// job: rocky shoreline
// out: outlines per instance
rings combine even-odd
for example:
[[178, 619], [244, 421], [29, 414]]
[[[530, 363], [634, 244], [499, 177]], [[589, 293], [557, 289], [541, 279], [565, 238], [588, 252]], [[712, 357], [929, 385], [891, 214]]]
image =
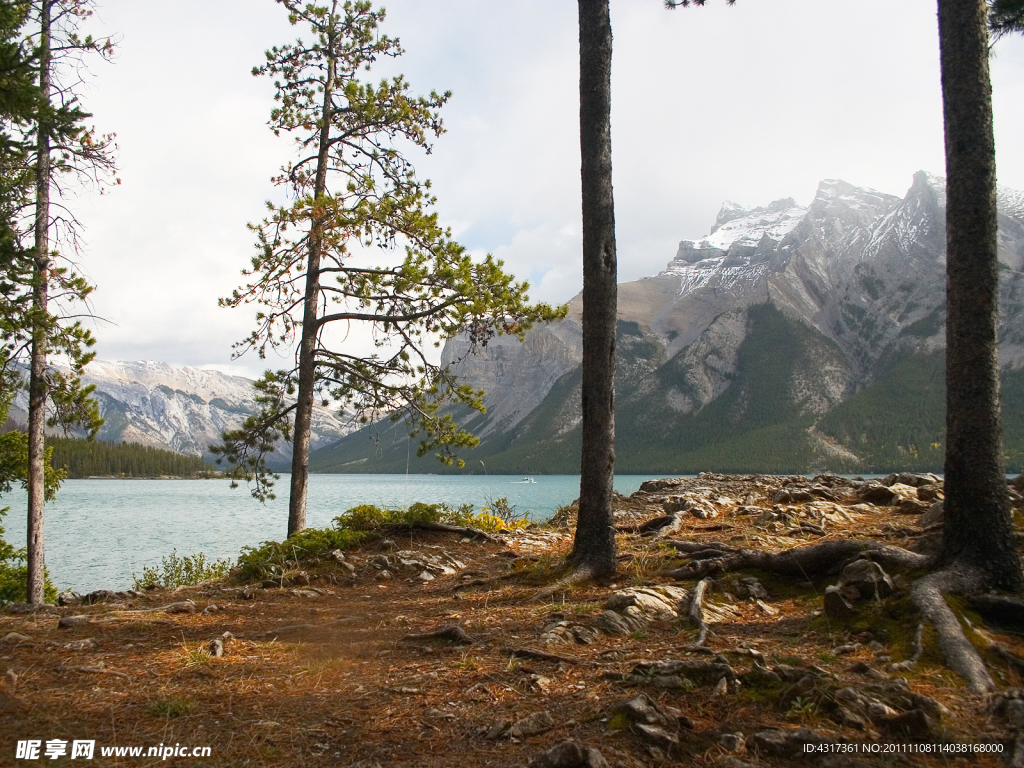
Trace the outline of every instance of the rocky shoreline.
[[[0, 618], [0, 707], [18, 734], [58, 729], [70, 735], [183, 741], [198, 729], [222, 747], [206, 765], [333, 766], [655, 766], [680, 762], [734, 768], [761, 766], [947, 765], [950, 754], [970, 754], [977, 765], [1024, 764], [1024, 643], [982, 604], [956, 605], [1000, 685], [994, 696], [975, 695], [944, 667], [932, 633], [914, 617], [907, 589], [914, 572], [886, 558], [897, 547], [925, 558], [941, 525], [942, 482], [932, 475], [903, 473], [876, 480], [709, 474], [648, 482], [633, 496], [615, 498], [621, 568], [615, 585], [579, 585], [542, 604], [535, 596], [560, 577], [559, 562], [571, 543], [572, 507], [547, 525], [475, 536], [450, 531], [398, 529], [354, 549], [325, 551], [285, 562], [277, 576], [253, 582], [224, 581], [183, 588], [62, 596], [61, 605], [33, 611], [15, 606]], [[842, 553], [805, 576], [800, 555], [824, 547]], [[904, 744], [902, 756], [880, 755], [885, 744]], [[1022, 502], [1017, 483], [1009, 488], [1016, 509]]]

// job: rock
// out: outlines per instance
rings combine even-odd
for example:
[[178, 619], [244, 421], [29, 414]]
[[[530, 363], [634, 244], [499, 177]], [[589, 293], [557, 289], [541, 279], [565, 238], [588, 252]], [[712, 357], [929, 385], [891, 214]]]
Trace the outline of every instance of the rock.
[[342, 550], [338, 549], [334, 549], [327, 553], [327, 557], [336, 562], [341, 563], [346, 562], [346, 558]]
[[741, 732], [727, 733], [721, 734], [718, 738], [718, 742], [727, 752], [738, 752], [744, 750], [746, 743], [745, 735]]
[[663, 501], [662, 506], [666, 513], [671, 514], [678, 512], [685, 512], [698, 519], [705, 519], [717, 517], [718, 512], [714, 505], [707, 499], [693, 492], [688, 492], [680, 495], [670, 496]]
[[902, 472], [888, 475], [880, 481], [884, 485], [889, 486], [902, 485], [916, 488], [923, 486], [931, 485], [942, 482], [940, 478], [936, 475], [931, 473], [918, 473]]
[[506, 735], [510, 738], [522, 739], [542, 733], [546, 732], [555, 726], [555, 721], [549, 712], [544, 711], [522, 719], [514, 723], [508, 730]]
[[727, 695], [728, 691], [728, 681], [726, 677], [722, 677], [715, 686], [713, 693], [714, 696], [723, 696]]
[[557, 744], [546, 752], [535, 764], [544, 768], [578, 768], [584, 764], [585, 757], [582, 749], [578, 743], [570, 740], [566, 740]]
[[87, 625], [91, 622], [90, 616], [85, 615], [62, 616], [58, 622], [58, 628], [72, 628]]
[[944, 500], [939, 500], [930, 505], [927, 511], [920, 516], [917, 522], [917, 526], [922, 529], [943, 522], [944, 518]]
[[269, 579], [265, 579], [261, 584], [261, 588], [266, 589], [274, 589], [280, 587], [281, 585], [280, 581]]
[[917, 487], [917, 495], [919, 500], [931, 503], [944, 499], [944, 485], [940, 483], [927, 485]]
[[920, 515], [931, 507], [929, 503], [915, 498], [901, 498], [895, 507], [895, 511], [900, 514], [913, 515]]
[[202, 614], [207, 615], [218, 612], [221, 610], [218, 606], [214, 604], [210, 604], [202, 610]]
[[256, 596], [255, 592], [252, 588], [248, 587], [244, 587], [236, 593], [236, 598], [240, 600], [254, 600]]
[[882, 599], [891, 595], [895, 588], [892, 580], [878, 564], [870, 560], [860, 559], [852, 562], [845, 566], [840, 575], [838, 585], [845, 596], [858, 595], [853, 599]]
[[532, 764], [541, 768], [610, 768], [608, 763], [597, 749], [584, 747], [574, 741], [567, 740], [557, 744], [548, 751]]
[[729, 664], [721, 662], [707, 662], [695, 660], [676, 660], [678, 661], [646, 662], [635, 665], [632, 674], [643, 677], [652, 678], [658, 676], [679, 675], [703, 685], [716, 685], [723, 679], [730, 683], [737, 678], [735, 672]]
[[598, 630], [573, 622], [560, 612], [555, 612], [548, 617], [541, 631], [541, 643], [552, 644], [568, 643], [584, 645], [593, 642], [598, 636]]
[[606, 604], [606, 609], [622, 614], [642, 617], [648, 621], [657, 620], [668, 620], [678, 618], [680, 603], [689, 595], [685, 588], [670, 586], [653, 586], [651, 587], [633, 587], [615, 591], [609, 597]]
[[934, 719], [925, 713], [923, 709], [911, 709], [896, 716], [880, 720], [877, 724], [882, 732], [894, 738], [904, 738], [913, 741], [935, 741], [942, 737], [941, 731]]
[[824, 595], [824, 610], [826, 615], [831, 618], [840, 619], [848, 618], [856, 615], [856, 610], [852, 604], [847, 598], [840, 587], [835, 585], [831, 585], [826, 588]]
[[749, 599], [766, 600], [770, 597], [767, 591], [756, 577], [748, 576], [739, 579], [739, 584], [735, 591], [736, 596], [742, 599]]
[[14, 615], [24, 615], [36, 612], [36, 606], [32, 604], [23, 602], [16, 602], [6, 606], [7, 613]]
[[790, 731], [785, 731], [774, 729], [767, 729], [756, 732], [751, 738], [748, 745], [753, 747], [756, 752], [771, 756], [785, 758], [795, 758], [803, 755], [805, 744], [821, 744], [831, 742], [805, 727]]
[[0, 638], [0, 643], [18, 646], [19, 645], [34, 645], [34, 640], [29, 636], [16, 632], [10, 632], [1, 639]]
[[658, 748], [670, 754], [678, 753], [680, 745], [679, 737], [658, 726], [641, 723], [635, 723], [632, 728], [637, 735], [647, 744]]
[[69, 606], [78, 605], [81, 601], [81, 595], [72, 591], [69, 590], [59, 593], [56, 603], [60, 606]]
[[857, 489], [856, 495], [858, 500], [879, 506], [888, 506], [892, 504], [900, 498], [899, 494], [888, 487], [879, 483], [872, 482], [864, 485]]
[[495, 740], [502, 737], [509, 729], [512, 725], [511, 721], [501, 721], [491, 726], [487, 731], [484, 737], [490, 740]]
[[645, 623], [637, 622], [631, 618], [628, 619], [622, 615], [610, 610], [606, 610], [596, 618], [595, 623], [600, 630], [606, 634], [615, 636], [620, 635], [626, 635], [638, 630], [642, 629]]
[[211, 657], [223, 657], [224, 653], [224, 640], [221, 638], [216, 638], [210, 642], [207, 647], [207, 651]]
[[611, 711], [613, 715], [622, 715], [631, 722], [652, 725], [670, 726], [674, 725], [670, 716], [663, 712], [644, 694], [612, 704]]
[[781, 683], [782, 679], [780, 675], [755, 662], [755, 663], [750, 671], [739, 675], [739, 679], [748, 687], [770, 687]]
[[98, 644], [96, 640], [92, 638], [87, 638], [81, 640], [73, 641], [68, 643], [63, 646], [65, 649], [77, 651], [92, 650], [98, 647]]
[[435, 580], [435, 576], [426, 569], [418, 574], [417, 579], [425, 583]]

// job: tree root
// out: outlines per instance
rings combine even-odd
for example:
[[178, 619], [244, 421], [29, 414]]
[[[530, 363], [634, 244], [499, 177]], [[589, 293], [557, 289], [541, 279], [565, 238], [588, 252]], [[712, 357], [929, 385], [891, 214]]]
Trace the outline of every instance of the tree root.
[[913, 642], [913, 652], [911, 657], [901, 662], [895, 663], [888, 666], [887, 670], [891, 672], [896, 671], [905, 671], [913, 668], [918, 662], [923, 654], [924, 647], [923, 644], [924, 623], [923, 622], [918, 625]]
[[594, 570], [589, 566], [583, 566], [576, 569], [552, 585], [542, 590], [535, 595], [534, 600], [540, 602], [549, 599], [559, 592], [580, 584], [594, 577]]
[[695, 587], [692, 594], [688, 611], [688, 617], [691, 622], [699, 631], [698, 637], [689, 649], [703, 648], [708, 636], [709, 630], [707, 625], [703, 618], [702, 601], [706, 590], [714, 583], [712, 579], [708, 578], [704, 578]]
[[938, 644], [949, 667], [963, 677], [971, 690], [980, 693], [991, 692], [996, 687], [977, 651], [967, 638], [957, 618], [946, 602], [944, 594], [977, 591], [983, 584], [982, 575], [975, 571], [962, 568], [950, 567], [925, 576], [915, 582], [911, 589], [911, 596], [914, 604], [925, 618], [935, 627], [938, 637]]
[[738, 549], [716, 542], [701, 544], [675, 541], [670, 542], [675, 548], [688, 554], [692, 561], [669, 574], [679, 580], [699, 579], [728, 571], [751, 568], [767, 571], [780, 576], [808, 580], [837, 575], [846, 563], [865, 554], [880, 564], [905, 568], [926, 568], [932, 566], [933, 558], [898, 547], [871, 542], [851, 540], [836, 540], [774, 553], [758, 550]]
[[[780, 576], [808, 581], [838, 574], [849, 561], [865, 555], [878, 563], [892, 567], [915, 569], [929, 568], [935, 564], [933, 558], [890, 545], [854, 540], [837, 540], [775, 553], [745, 549], [737, 549], [721, 543], [669, 542], [678, 550], [687, 554], [691, 561], [670, 574], [677, 579], [704, 579], [713, 574], [748, 568], [767, 571]], [[949, 667], [963, 677], [972, 691], [983, 693], [994, 690], [994, 684], [978, 652], [967, 638], [957, 618], [946, 602], [944, 594], [978, 593], [985, 586], [984, 575], [975, 569], [955, 565], [927, 575], [916, 581], [911, 588], [911, 598], [921, 615], [935, 627], [939, 646]], [[987, 600], [987, 607], [1017, 616], [1024, 615], [1024, 603], [1010, 598], [1003, 600]], [[917, 663], [922, 655], [923, 624], [917, 632], [913, 657], [894, 667], [907, 668]], [[691, 604], [691, 621], [693, 606], [700, 604], [695, 599]], [[701, 593], [702, 580], [695, 591]], [[699, 641], [706, 639], [703, 632]]]

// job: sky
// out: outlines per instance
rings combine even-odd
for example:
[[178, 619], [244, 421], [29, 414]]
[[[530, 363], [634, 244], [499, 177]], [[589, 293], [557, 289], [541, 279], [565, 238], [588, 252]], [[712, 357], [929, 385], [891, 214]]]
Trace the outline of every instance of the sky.
[[[613, 0], [612, 136], [619, 282], [657, 274], [673, 258], [680, 240], [703, 237], [726, 199], [750, 207], [787, 197], [809, 204], [821, 179], [833, 178], [903, 196], [916, 170], [944, 173], [935, 0], [740, 0], [734, 7], [715, 0], [700, 8], [665, 10], [661, 0]], [[94, 62], [80, 99], [101, 132], [116, 132], [120, 185], [104, 192], [80, 190], [65, 201], [85, 226], [80, 268], [98, 286], [92, 301], [101, 360], [157, 360], [253, 376], [284, 361], [261, 361], [251, 353], [232, 360], [232, 345], [252, 331], [252, 309], [219, 309], [216, 301], [237, 286], [254, 249], [247, 223], [261, 219], [265, 201], [276, 194], [269, 177], [292, 156], [292, 145], [267, 129], [274, 85], [250, 74], [268, 48], [309, 34], [288, 24], [286, 11], [272, 0], [101, 0], [86, 29], [118, 38], [114, 62]], [[432, 180], [441, 219], [474, 254], [494, 253], [517, 277], [530, 281], [532, 299], [561, 304], [581, 289], [577, 6], [570, 0], [389, 0], [383, 31], [400, 38], [406, 54], [368, 74], [373, 80], [403, 72], [415, 93], [453, 92], [442, 113], [446, 129], [430, 155], [409, 154], [419, 176]], [[999, 183], [1024, 189], [1024, 36], [998, 42], [992, 64]]]

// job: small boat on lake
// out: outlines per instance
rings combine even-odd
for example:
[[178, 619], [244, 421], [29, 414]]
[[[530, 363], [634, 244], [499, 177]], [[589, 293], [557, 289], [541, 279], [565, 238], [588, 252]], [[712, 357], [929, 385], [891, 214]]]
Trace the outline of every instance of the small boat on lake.
[[512, 481], [513, 484], [536, 484], [536, 480], [534, 478], [528, 476], [519, 481]]

